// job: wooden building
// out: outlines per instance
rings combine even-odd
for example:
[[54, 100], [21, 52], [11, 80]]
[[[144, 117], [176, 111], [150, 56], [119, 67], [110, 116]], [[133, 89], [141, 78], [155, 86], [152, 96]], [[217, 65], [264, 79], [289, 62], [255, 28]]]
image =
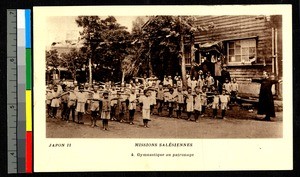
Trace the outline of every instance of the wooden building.
[[[200, 29], [210, 26], [209, 30], [199, 30], [194, 37], [194, 46], [197, 50], [193, 54], [192, 62], [200, 64], [206, 59], [213, 65], [218, 58], [220, 59], [222, 63], [227, 65], [231, 76], [237, 79], [237, 81], [240, 85], [241, 92], [253, 94], [258, 94], [258, 86], [250, 82], [249, 79], [261, 77], [264, 70], [272, 73], [280, 79], [282, 76], [282, 17], [278, 15], [270, 16], [256, 15], [258, 16], [250, 15], [231, 16], [225, 15], [223, 16], [197, 16], [194, 26]], [[276, 94], [280, 96], [281, 94], [280, 87], [276, 85]], [[214, 73], [214, 67], [211, 68], [211, 73]]]

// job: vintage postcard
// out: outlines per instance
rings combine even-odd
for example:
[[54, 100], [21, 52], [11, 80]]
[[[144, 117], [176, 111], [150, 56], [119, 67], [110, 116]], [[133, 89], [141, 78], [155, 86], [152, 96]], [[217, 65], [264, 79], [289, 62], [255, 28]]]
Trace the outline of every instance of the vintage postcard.
[[292, 5], [223, 5], [219, 6], [107, 6], [33, 7], [34, 109], [34, 172], [125, 171], [208, 171], [231, 170], [289, 170], [293, 169], [292, 134], [292, 61]]

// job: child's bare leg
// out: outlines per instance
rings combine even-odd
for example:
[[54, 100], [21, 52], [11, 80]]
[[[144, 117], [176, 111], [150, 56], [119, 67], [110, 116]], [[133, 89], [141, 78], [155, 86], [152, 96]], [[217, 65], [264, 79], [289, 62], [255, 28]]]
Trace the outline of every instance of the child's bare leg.
[[225, 117], [225, 109], [223, 109], [222, 112], [222, 119], [226, 118]]
[[104, 131], [105, 129], [105, 119], [102, 119], [102, 125]]
[[198, 122], [198, 118], [199, 118], [200, 111], [196, 110], [195, 111], [195, 115], [194, 113], [195, 121], [196, 122]]
[[187, 112], [188, 120], [191, 120], [191, 116], [192, 112]]
[[213, 118], [216, 118], [217, 114], [217, 109], [213, 109]]

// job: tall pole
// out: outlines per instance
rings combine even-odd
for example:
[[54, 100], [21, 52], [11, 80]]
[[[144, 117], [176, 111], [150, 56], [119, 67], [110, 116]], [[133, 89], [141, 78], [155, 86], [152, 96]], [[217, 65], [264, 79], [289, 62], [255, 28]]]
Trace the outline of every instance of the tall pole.
[[278, 67], [278, 32], [276, 27], [275, 29], [275, 35], [274, 33], [275, 39], [274, 38], [275, 42], [275, 74], [277, 77], [279, 72]]
[[274, 59], [275, 61], [274, 52], [274, 28], [272, 28], [272, 59], [271, 57], [272, 61], [272, 72], [273, 74], [275, 70]]
[[[274, 37], [275, 43], [275, 59], [274, 57], [275, 63], [275, 75], [278, 80], [279, 67], [278, 69], [279, 66], [278, 65], [278, 32], [276, 27], [275, 30]], [[279, 90], [279, 86], [278, 82], [275, 86], [275, 91], [277, 96], [279, 96], [280, 95]]]
[[[92, 59], [90, 56], [89, 61], [89, 84], [92, 85], [92, 64], [91, 59]], [[91, 52], [93, 53], [93, 51]], [[93, 56], [93, 54], [91, 55]]]
[[180, 31], [180, 37], [181, 35], [180, 42], [180, 47], [181, 57], [182, 55], [181, 60], [181, 65], [182, 77], [183, 85], [186, 86], [186, 66], [185, 62], [184, 47], [184, 40], [182, 32], [181, 19], [180, 15], [179, 17]]
[[92, 59], [94, 59], [95, 46], [93, 46], [93, 42], [95, 42], [94, 39], [94, 33], [90, 33], [92, 34], [92, 38], [90, 35], [90, 41], [91, 57], [90, 56], [88, 66], [89, 70], [89, 85], [92, 85]]

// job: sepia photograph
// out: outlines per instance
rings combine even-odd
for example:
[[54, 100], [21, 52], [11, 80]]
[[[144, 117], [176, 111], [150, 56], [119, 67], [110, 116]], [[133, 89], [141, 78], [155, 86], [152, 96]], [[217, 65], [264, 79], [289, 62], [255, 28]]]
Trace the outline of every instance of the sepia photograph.
[[46, 115], [47, 137], [52, 138], [282, 138], [282, 132], [282, 15], [261, 15], [206, 15], [176, 16], [172, 15], [138, 16], [63, 16], [49, 17], [46, 22], [48, 31], [46, 51]]
[[253, 170], [292, 169], [292, 75], [291, 71], [292, 55], [292, 35], [291, 6], [287, 5], [223, 5], [221, 6], [111, 6], [37, 7], [33, 8], [34, 60], [34, 151], [35, 170], [41, 172], [62, 171], [164, 171], [173, 170], [177, 171], [228, 170]]

